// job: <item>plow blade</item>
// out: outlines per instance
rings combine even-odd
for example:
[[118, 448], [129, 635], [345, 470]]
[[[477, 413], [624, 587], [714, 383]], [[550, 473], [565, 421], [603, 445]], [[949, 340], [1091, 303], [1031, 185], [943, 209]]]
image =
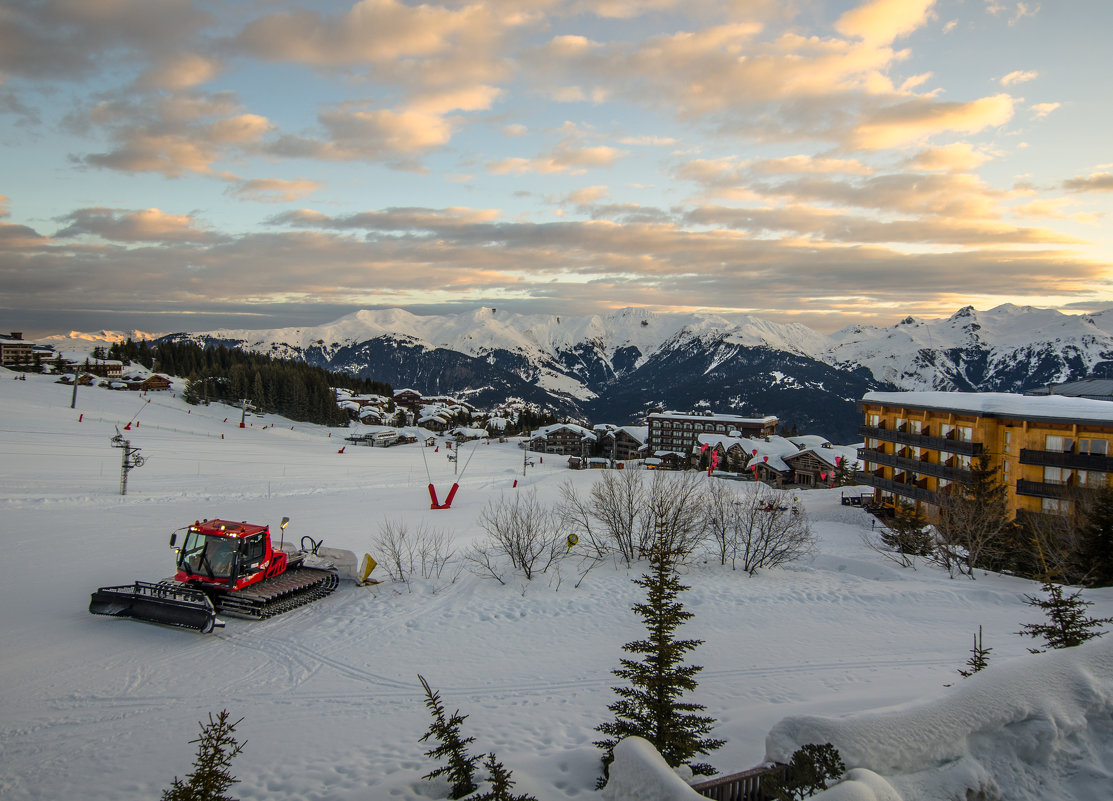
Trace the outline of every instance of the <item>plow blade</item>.
[[211, 632], [214, 628], [225, 626], [224, 622], [216, 617], [216, 610], [211, 600], [203, 591], [172, 582], [153, 583], [138, 581], [131, 585], [103, 587], [92, 594], [89, 611], [94, 614], [131, 618], [147, 622], [195, 630], [204, 633]]

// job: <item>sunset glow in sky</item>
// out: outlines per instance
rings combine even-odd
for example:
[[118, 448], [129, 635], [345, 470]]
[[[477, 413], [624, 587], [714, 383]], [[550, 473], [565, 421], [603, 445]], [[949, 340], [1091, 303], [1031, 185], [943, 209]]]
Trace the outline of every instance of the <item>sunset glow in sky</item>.
[[0, 8], [0, 329], [40, 333], [101, 328], [167, 331], [322, 324], [359, 308], [400, 306], [419, 313], [464, 311], [482, 305], [532, 312], [583, 314], [622, 307], [743, 312], [831, 331], [853, 322], [890, 324], [907, 315], [943, 316], [968, 303], [983, 308], [1010, 302], [1079, 312], [1113, 307], [1113, 4], [1106, 0], [492, 0], [293, 2], [286, 0], [7, 0]]

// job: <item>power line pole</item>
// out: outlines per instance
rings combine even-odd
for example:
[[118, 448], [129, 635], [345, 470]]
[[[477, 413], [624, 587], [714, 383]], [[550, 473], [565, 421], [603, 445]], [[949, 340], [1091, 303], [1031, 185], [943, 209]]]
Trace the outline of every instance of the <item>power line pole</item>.
[[132, 469], [142, 466], [145, 462], [145, 458], [139, 454], [139, 448], [132, 448], [129, 440], [125, 439], [117, 427], [117, 433], [111, 440], [112, 447], [120, 448], [122, 452], [122, 460], [120, 494], [126, 496], [128, 472]]

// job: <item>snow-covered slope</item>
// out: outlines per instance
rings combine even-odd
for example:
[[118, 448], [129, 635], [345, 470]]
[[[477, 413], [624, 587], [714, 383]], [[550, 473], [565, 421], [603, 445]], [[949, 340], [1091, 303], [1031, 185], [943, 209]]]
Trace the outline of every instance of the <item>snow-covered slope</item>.
[[[484, 534], [479, 519], [490, 501], [531, 492], [547, 507], [557, 502], [567, 481], [586, 497], [602, 471], [569, 471], [559, 459], [543, 459], [523, 473], [522, 452], [514, 442], [475, 446], [459, 476], [441, 448], [339, 448], [339, 432], [269, 416], [249, 418], [245, 429], [227, 406], [187, 406], [175, 392], [148, 395], [82, 387], [71, 410], [72, 390], [43, 375], [20, 380], [0, 368], [0, 453], [0, 610], [0, 797], [5, 801], [82, 798], [92, 801], [149, 801], [191, 770], [199, 721], [228, 708], [247, 747], [231, 768], [240, 781], [229, 792], [244, 801], [427, 801], [447, 796], [448, 785], [421, 779], [434, 767], [420, 738], [431, 724], [416, 674], [426, 676], [447, 707], [467, 715], [462, 733], [475, 737], [474, 753], [494, 751], [516, 780], [514, 791], [549, 801], [592, 801], [601, 764], [595, 727], [608, 719], [623, 644], [645, 634], [631, 606], [645, 598], [633, 581], [645, 568], [604, 563], [587, 572], [579, 550], [534, 581], [514, 576], [504, 585], [468, 572], [461, 554]], [[1024, 675], [1041, 661], [1014, 632], [1040, 616], [1022, 601], [1038, 584], [995, 574], [957, 582], [935, 568], [900, 570], [860, 542], [872, 529], [865, 511], [841, 505], [838, 489], [798, 493], [820, 541], [810, 559], [750, 577], [700, 558], [685, 568], [683, 602], [694, 615], [681, 634], [705, 641], [691, 656], [702, 667], [692, 700], [705, 705], [726, 745], [707, 759], [725, 773], [760, 763], [769, 731], [788, 715], [837, 719], [881, 706], [925, 703], [982, 709], [996, 697], [987, 680], [958, 678], [977, 624], [993, 651], [988, 671]], [[385, 520], [444, 533], [457, 555], [440, 575], [362, 589], [347, 583], [322, 601], [264, 621], [232, 620], [211, 636], [88, 614], [90, 592], [100, 586], [163, 578], [171, 568], [168, 533], [202, 516], [276, 524], [283, 515], [292, 518], [286, 541], [309, 534], [339, 548], [370, 552]], [[1049, 722], [1031, 715], [1015, 726], [998, 718], [969, 738], [986, 747], [999, 737], [1036, 746], [1027, 772], [994, 775], [1003, 798], [1020, 798], [1051, 774], [1040, 760]], [[1066, 730], [1079, 774], [1109, 777], [1108, 750], [1088, 749], [1076, 717]], [[120, 452], [109, 439], [130, 420], [126, 435], [147, 461], [130, 475], [127, 496], [119, 495]], [[451, 510], [430, 510], [427, 481], [443, 492], [457, 479], [461, 486]], [[1113, 615], [1113, 589], [1086, 590], [1094, 617]], [[1009, 709], [1017, 710], [1050, 685], [1030, 680]], [[728, 481], [733, 492], [751, 492], [752, 484]], [[1035, 697], [1028, 709], [1055, 709]]]
[[907, 390], [1017, 391], [1045, 384], [1072, 380], [1113, 367], [1113, 313], [1105, 312], [1100, 315], [1067, 315], [1057, 311], [1006, 304], [984, 312], [966, 306], [945, 320], [918, 320], [910, 317], [889, 328], [850, 327], [831, 336], [832, 344], [823, 356], [833, 364], [867, 366], [877, 379]]

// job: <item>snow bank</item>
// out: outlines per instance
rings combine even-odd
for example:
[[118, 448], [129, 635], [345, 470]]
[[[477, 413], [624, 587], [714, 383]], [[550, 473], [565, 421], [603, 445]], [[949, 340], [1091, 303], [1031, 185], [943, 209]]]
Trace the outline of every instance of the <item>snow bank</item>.
[[640, 737], [626, 737], [614, 747], [614, 760], [609, 769], [609, 780], [601, 795], [604, 801], [698, 801], [705, 798], [691, 788], [670, 766], [650, 742]]
[[[979, 798], [1041, 801], [1107, 797], [1113, 778], [1113, 640], [1100, 640], [1075, 648], [1049, 652], [992, 666], [968, 679], [958, 679], [955, 687], [936, 700], [837, 718], [798, 716], [785, 718], [773, 728], [766, 740], [766, 759], [787, 761], [797, 748], [808, 743], [834, 743], [849, 767], [867, 768], [885, 776], [903, 800], [965, 798], [967, 789], [983, 793]], [[887, 798], [872, 788], [869, 796], [859, 776], [862, 793], [850, 787], [824, 794], [825, 799]]]

